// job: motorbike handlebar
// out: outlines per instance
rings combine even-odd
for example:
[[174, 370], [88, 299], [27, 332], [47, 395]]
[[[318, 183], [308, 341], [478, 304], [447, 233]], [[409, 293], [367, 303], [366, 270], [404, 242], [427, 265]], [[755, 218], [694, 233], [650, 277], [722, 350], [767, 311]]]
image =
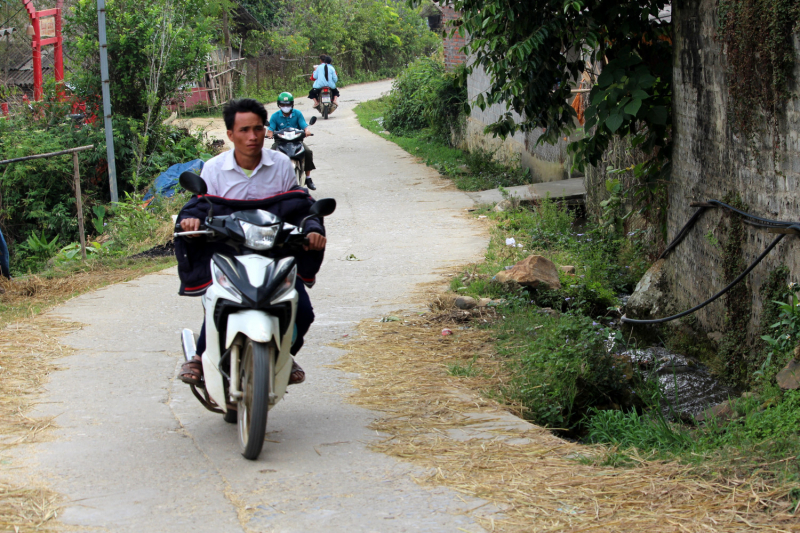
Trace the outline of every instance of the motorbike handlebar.
[[205, 235], [209, 236], [215, 234], [215, 232], [208, 230], [199, 230], [197, 231], [193, 231], [177, 232], [173, 234], [173, 237], [198, 236], [201, 235]]
[[209, 230], [205, 224], [200, 224], [198, 231], [184, 231], [179, 222], [175, 222], [174, 229], [173, 237], [199, 236], [200, 235], [212, 235], [215, 233], [211, 230]]

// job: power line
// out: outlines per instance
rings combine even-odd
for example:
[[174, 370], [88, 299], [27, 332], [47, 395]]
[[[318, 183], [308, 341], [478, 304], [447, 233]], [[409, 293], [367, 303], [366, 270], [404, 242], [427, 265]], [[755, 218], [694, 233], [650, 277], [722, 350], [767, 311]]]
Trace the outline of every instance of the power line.
[[32, 0], [25, 0], [22, 7], [8, 19], [2, 24], [0, 24], [0, 27], [4, 27], [12, 20], [22, 11], [26, 8], [28, 4], [32, 2]]

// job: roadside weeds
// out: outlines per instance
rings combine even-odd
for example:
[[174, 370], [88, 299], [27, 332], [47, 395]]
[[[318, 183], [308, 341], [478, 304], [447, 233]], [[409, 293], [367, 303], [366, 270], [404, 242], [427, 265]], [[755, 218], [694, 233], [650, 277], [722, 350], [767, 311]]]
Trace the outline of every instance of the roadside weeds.
[[[503, 379], [502, 362], [493, 351], [489, 330], [464, 328], [464, 323], [447, 311], [421, 316], [402, 312], [391, 315], [401, 319], [386, 322], [364, 321], [359, 326], [360, 336], [339, 346], [347, 351], [337, 368], [358, 374], [351, 402], [384, 414], [370, 426], [384, 437], [371, 445], [373, 449], [430, 469], [430, 476], [416, 480], [423, 484], [445, 485], [456, 491], [493, 502], [505, 516], [475, 517], [492, 531], [725, 531], [796, 531], [800, 527], [784, 499], [788, 488], [771, 486], [756, 476], [746, 479], [721, 478], [705, 479], [693, 474], [692, 467], [674, 462], [644, 460], [635, 456], [632, 468], [615, 468], [603, 465], [603, 459], [614, 450], [606, 446], [585, 446], [560, 439], [546, 429], [531, 425], [527, 429], [480, 427], [506, 407], [480, 393], [492, 382]], [[447, 368], [471, 363], [471, 375], [464, 377], [451, 376]], [[442, 327], [452, 330], [453, 335], [442, 336]]]

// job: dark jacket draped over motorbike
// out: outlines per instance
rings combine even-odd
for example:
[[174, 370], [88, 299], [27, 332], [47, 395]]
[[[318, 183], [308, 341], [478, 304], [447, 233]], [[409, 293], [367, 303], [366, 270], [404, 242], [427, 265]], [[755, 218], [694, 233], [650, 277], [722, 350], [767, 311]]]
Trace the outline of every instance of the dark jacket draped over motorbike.
[[[293, 190], [270, 197], [256, 200], [235, 200], [209, 195], [203, 197], [193, 196], [180, 211], [177, 221], [189, 218], [196, 218], [203, 221], [207, 218], [210, 205], [206, 198], [213, 202], [213, 216], [229, 215], [237, 211], [253, 209], [262, 209], [280, 217], [283, 221], [299, 226], [308, 213], [315, 201], [304, 189], [298, 188]], [[178, 237], [174, 240], [180, 283], [179, 295], [201, 296], [212, 282], [210, 262], [214, 252], [234, 256], [234, 250], [229, 246], [220, 242], [209, 242], [204, 238], [188, 238]], [[299, 277], [307, 284], [312, 284], [324, 258], [324, 251], [307, 251], [295, 254]], [[325, 236], [324, 223], [319, 219], [313, 218], [306, 221], [305, 233], [315, 232]]]

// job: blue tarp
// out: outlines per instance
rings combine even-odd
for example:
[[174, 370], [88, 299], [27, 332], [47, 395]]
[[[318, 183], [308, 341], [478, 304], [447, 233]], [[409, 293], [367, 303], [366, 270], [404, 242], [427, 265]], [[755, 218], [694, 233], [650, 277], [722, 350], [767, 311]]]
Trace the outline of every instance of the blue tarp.
[[204, 163], [203, 159], [198, 159], [185, 163], [177, 164], [170, 167], [163, 173], [157, 177], [153, 185], [148, 191], [143, 199], [146, 203], [156, 195], [167, 197], [173, 196], [176, 191], [180, 189], [179, 180], [179, 176], [186, 171], [190, 171], [199, 175], [202, 170]]

